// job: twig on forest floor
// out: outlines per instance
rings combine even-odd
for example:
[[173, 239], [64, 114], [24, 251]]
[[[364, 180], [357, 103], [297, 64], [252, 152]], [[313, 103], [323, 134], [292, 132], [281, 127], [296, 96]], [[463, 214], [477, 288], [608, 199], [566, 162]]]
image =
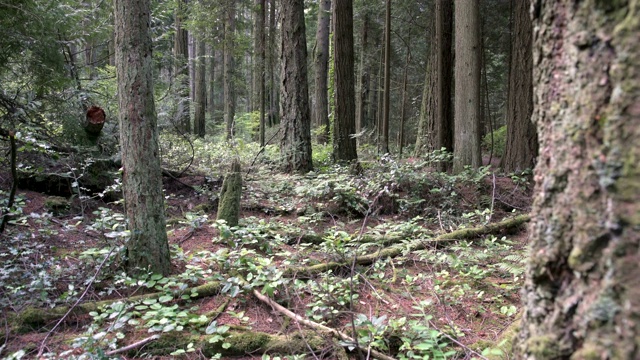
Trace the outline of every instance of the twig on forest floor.
[[142, 346], [146, 345], [146, 344], [151, 342], [160, 338], [160, 335], [156, 334], [154, 335], [149, 337], [121, 348], [109, 351], [104, 354], [108, 356], [109, 356], [129, 351]]

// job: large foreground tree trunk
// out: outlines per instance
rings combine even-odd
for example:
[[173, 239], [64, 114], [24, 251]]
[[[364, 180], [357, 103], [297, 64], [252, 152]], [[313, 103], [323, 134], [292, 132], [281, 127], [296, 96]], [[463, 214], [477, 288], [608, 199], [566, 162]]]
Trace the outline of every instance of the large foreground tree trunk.
[[153, 80], [152, 43], [149, 32], [150, 24], [150, 0], [115, 0], [115, 26], [116, 62], [118, 81], [119, 117], [123, 175], [123, 191], [130, 238], [127, 244], [127, 270], [130, 274], [150, 272], [166, 275], [170, 273], [170, 258], [164, 213], [164, 198], [162, 192], [161, 171], [157, 139], [158, 139], [157, 121], [153, 93]]
[[534, 119], [537, 125], [541, 152], [535, 172], [536, 192], [530, 231], [531, 256], [528, 264], [524, 293], [525, 311], [518, 347], [519, 359], [640, 359], [640, 217], [640, 144], [640, 41], [640, 1], [628, 1], [560, 1], [538, 2], [534, 10]]

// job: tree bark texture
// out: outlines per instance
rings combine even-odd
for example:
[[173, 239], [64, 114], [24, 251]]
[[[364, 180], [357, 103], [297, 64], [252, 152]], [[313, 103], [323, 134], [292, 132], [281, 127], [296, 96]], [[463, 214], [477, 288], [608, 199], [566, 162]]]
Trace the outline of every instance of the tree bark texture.
[[507, 124], [507, 132], [505, 150], [502, 160], [502, 169], [507, 173], [533, 168], [538, 149], [538, 139], [535, 124], [530, 120], [533, 109], [533, 88], [532, 35], [533, 29], [529, 12], [530, 0], [512, 0], [513, 29], [511, 37], [512, 44], [511, 49], [508, 99], [506, 120]]
[[313, 170], [310, 127], [310, 113], [307, 77], [307, 47], [305, 31], [304, 6], [303, 0], [281, 0], [281, 68], [280, 91], [281, 145], [282, 167], [284, 172], [307, 172]]
[[233, 132], [236, 100], [234, 74], [235, 74], [234, 63], [234, 51], [236, 19], [236, 4], [235, 0], [230, 0], [226, 12], [225, 20], [224, 43], [224, 114], [226, 129], [226, 136], [229, 141], [233, 136]]
[[188, 32], [183, 26], [183, 22], [186, 10], [186, 0], [178, 0], [175, 15], [175, 28], [174, 51], [174, 74], [175, 102], [176, 100], [175, 109], [174, 121], [179, 130], [188, 134], [191, 130], [190, 126], [189, 93], [189, 70], [188, 61], [189, 57], [188, 40]]
[[581, 2], [567, 1], [536, 2], [533, 8], [534, 32], [534, 102], [533, 119], [536, 123], [540, 140], [540, 153], [535, 172], [536, 189], [529, 240], [531, 248], [523, 294], [525, 309], [517, 350], [521, 359], [639, 359], [640, 355], [640, 171], [638, 160], [640, 156], [640, 41], [640, 0], [614, 2], [590, 0]]
[[205, 134], [205, 121], [206, 99], [206, 63], [205, 59], [206, 51], [206, 45], [204, 41], [199, 38], [196, 42], [195, 73], [195, 79], [194, 114], [194, 133], [199, 137], [204, 138]]
[[328, 86], [329, 50], [329, 28], [331, 9], [331, 0], [319, 0], [318, 21], [316, 36], [316, 50], [314, 55], [315, 83], [315, 99], [313, 115], [314, 115], [314, 122], [316, 126], [325, 126], [324, 130], [318, 137], [318, 142], [323, 144], [327, 142], [329, 134], [329, 117]]
[[259, 38], [257, 50], [258, 54], [257, 75], [259, 77], [258, 86], [258, 96], [260, 117], [259, 130], [259, 139], [261, 147], [264, 147], [266, 142], [265, 135], [266, 124], [265, 117], [266, 105], [265, 101], [266, 97], [266, 81], [265, 79], [266, 75], [265, 71], [266, 57], [266, 31], [265, 27], [266, 19], [266, 0], [256, 0], [259, 9], [256, 22], [258, 23], [258, 34], [255, 35]]
[[348, 0], [335, 1], [333, 14], [335, 27], [334, 38], [335, 49], [334, 60], [335, 82], [335, 115], [333, 135], [333, 156], [335, 161], [350, 161], [357, 160], [356, 139], [352, 136], [355, 132], [355, 92], [353, 24], [353, 0]]
[[130, 238], [127, 244], [127, 271], [131, 274], [149, 271], [160, 274], [167, 275], [170, 271], [170, 259], [164, 212], [164, 200], [162, 192], [161, 171], [158, 149], [158, 134], [153, 92], [153, 80], [152, 43], [149, 31], [150, 25], [150, 7], [149, 0], [116, 0], [114, 6], [116, 37], [116, 64], [118, 79], [118, 86], [120, 141], [123, 173], [123, 191]]
[[443, 148], [450, 152], [453, 152], [454, 140], [454, 125], [452, 103], [453, 57], [452, 55], [453, 37], [453, 2], [448, 0], [436, 0], [436, 25], [435, 29], [436, 35], [436, 46], [435, 51], [436, 55], [435, 70], [435, 105], [434, 112], [430, 113], [430, 118], [428, 122], [430, 125], [430, 129], [435, 136], [432, 150], [439, 150]]
[[480, 59], [481, 55], [479, 11], [479, 5], [477, 0], [457, 0], [455, 4], [455, 111], [454, 157], [453, 170], [456, 174], [460, 172], [469, 164], [473, 169], [481, 166], [480, 138], [480, 122], [481, 118], [480, 97]]
[[385, 41], [384, 62], [384, 88], [382, 109], [383, 109], [381, 124], [381, 150], [382, 154], [389, 153], [389, 138], [390, 94], [391, 90], [390, 85], [391, 70], [390, 72], [391, 50], [391, 0], [387, 0], [386, 3], [385, 28], [385, 33], [384, 37]]

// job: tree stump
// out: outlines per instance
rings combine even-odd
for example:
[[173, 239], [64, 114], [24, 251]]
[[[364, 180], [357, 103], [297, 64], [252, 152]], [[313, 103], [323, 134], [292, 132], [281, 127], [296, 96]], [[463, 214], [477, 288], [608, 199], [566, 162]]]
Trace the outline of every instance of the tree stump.
[[100, 134], [105, 122], [106, 118], [105, 113], [103, 109], [97, 106], [91, 106], [86, 113], [86, 117], [84, 125], [84, 129], [88, 137], [92, 140], [97, 139]]
[[234, 160], [231, 166], [231, 171], [226, 176], [222, 185], [217, 215], [217, 220], [225, 220], [229, 226], [237, 226], [239, 221], [239, 214], [242, 189], [242, 178], [240, 164], [238, 160]]

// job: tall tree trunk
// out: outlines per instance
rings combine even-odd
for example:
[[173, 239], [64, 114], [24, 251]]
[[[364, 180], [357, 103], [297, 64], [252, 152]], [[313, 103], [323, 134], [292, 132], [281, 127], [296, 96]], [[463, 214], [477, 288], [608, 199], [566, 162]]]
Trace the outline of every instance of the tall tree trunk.
[[186, 7], [186, 0], [178, 0], [175, 12], [175, 27], [174, 50], [174, 56], [175, 66], [174, 70], [175, 108], [174, 122], [180, 131], [187, 134], [191, 131], [190, 127], [189, 92], [189, 70], [188, 61], [189, 57], [188, 42], [188, 32], [183, 26], [183, 22], [185, 17]]
[[329, 134], [329, 118], [328, 83], [329, 47], [329, 27], [331, 8], [331, 0], [319, 0], [320, 7], [318, 10], [318, 22], [316, 36], [316, 50], [314, 58], [315, 78], [315, 85], [314, 120], [315, 125], [320, 126], [324, 126], [324, 130], [318, 136], [318, 142], [323, 144], [327, 142]]
[[267, 61], [268, 61], [269, 77], [269, 87], [270, 91], [269, 102], [269, 125], [274, 126], [278, 121], [277, 117], [278, 115], [278, 106], [279, 86], [276, 85], [277, 61], [276, 39], [277, 35], [276, 6], [276, 0], [270, 0], [269, 17], [269, 40], [268, 51], [269, 55]]
[[233, 132], [235, 112], [235, 103], [236, 99], [235, 92], [235, 81], [234, 77], [235, 71], [234, 58], [235, 44], [236, 5], [235, 0], [230, 0], [226, 9], [224, 39], [224, 112], [226, 131], [226, 137], [229, 141], [233, 136]]
[[259, 140], [261, 147], [265, 146], [265, 130], [266, 126], [265, 119], [265, 100], [266, 96], [265, 92], [266, 88], [265, 84], [266, 42], [266, 31], [265, 27], [266, 19], [266, 0], [257, 0], [257, 5], [259, 8], [256, 21], [258, 29], [258, 33], [255, 35], [259, 38], [257, 50], [258, 54], [257, 75], [259, 77], [258, 86], [258, 95], [260, 117], [259, 130]]
[[533, 119], [537, 126], [541, 152], [535, 170], [536, 192], [530, 229], [530, 256], [527, 267], [523, 298], [526, 305], [517, 350], [518, 359], [640, 359], [640, 186], [640, 147], [637, 142], [640, 137], [640, 46], [640, 3], [635, 0], [629, 2], [569, 1], [537, 2], [533, 8], [534, 32], [534, 104]]
[[194, 83], [195, 81], [194, 114], [194, 133], [199, 137], [204, 138], [205, 134], [205, 120], [206, 98], [206, 64], [205, 60], [206, 50], [206, 46], [204, 40], [196, 40], [195, 75]]
[[[432, 118], [428, 122], [434, 125], [430, 128], [435, 135], [435, 141], [431, 150], [439, 150], [443, 148], [449, 152], [453, 152], [454, 146], [454, 121], [452, 109], [453, 57], [452, 55], [453, 37], [453, 2], [446, 0], [436, 0], [436, 55], [435, 74], [437, 77], [435, 80], [435, 111]], [[441, 170], [444, 170], [444, 164], [441, 164]]]
[[188, 43], [189, 65], [189, 79], [190, 99], [192, 104], [195, 100], [195, 70], [196, 64], [195, 60], [196, 56], [196, 40], [192, 33], [188, 33]]
[[480, 134], [480, 117], [481, 113], [480, 102], [480, 59], [481, 55], [480, 42], [479, 12], [477, 0], [457, 0], [455, 8], [455, 123], [453, 171], [457, 173], [461, 172], [468, 164], [473, 168], [481, 167]]
[[[399, 156], [402, 157], [403, 152], [404, 140], [405, 136], [404, 131], [405, 124], [406, 104], [407, 92], [408, 72], [409, 64], [411, 57], [411, 52], [409, 47], [407, 47], [406, 52], [405, 64], [403, 73], [402, 92], [401, 113], [400, 118], [399, 135], [398, 144], [399, 152]], [[409, 38], [407, 44], [411, 44], [411, 38]]]
[[531, 120], [531, 116], [533, 109], [533, 95], [532, 24], [529, 14], [530, 0], [512, 0], [513, 31], [511, 37], [512, 44], [511, 49], [508, 99], [506, 120], [507, 124], [507, 133], [505, 149], [501, 166], [505, 172], [519, 171], [533, 167], [538, 148], [537, 134], [535, 126]]
[[149, 272], [168, 275], [171, 269], [169, 247], [167, 238], [158, 143], [157, 119], [155, 109], [153, 93], [153, 82], [152, 43], [150, 35], [150, 0], [114, 0], [115, 27], [116, 63], [118, 79], [119, 121], [123, 176], [122, 187], [130, 237], [127, 243], [127, 272], [132, 275]]
[[310, 127], [310, 114], [307, 79], [307, 47], [305, 31], [304, 6], [303, 0], [282, 0], [281, 15], [282, 22], [281, 27], [281, 88], [280, 106], [281, 130], [281, 151], [283, 172], [299, 172], [304, 173], [313, 170]]
[[356, 139], [352, 136], [355, 132], [355, 100], [354, 77], [353, 10], [353, 0], [348, 0], [335, 1], [333, 14], [334, 20], [334, 42], [335, 100], [335, 115], [333, 137], [333, 156], [335, 161], [350, 161], [357, 160]]
[[215, 71], [216, 64], [215, 57], [215, 49], [214, 45], [209, 45], [207, 48], [207, 60], [206, 64], [208, 69], [207, 74], [207, 110], [211, 123], [215, 123], [215, 102], [216, 98], [215, 87], [216, 84], [215, 77], [216, 76]]
[[391, 0], [387, 0], [386, 3], [385, 32], [385, 45], [384, 68], [384, 88], [383, 111], [381, 125], [382, 125], [381, 142], [381, 153], [389, 153], [389, 131], [390, 99], [390, 80], [391, 74], [390, 70], [391, 50]]
[[369, 70], [366, 62], [368, 46], [368, 40], [370, 17], [368, 11], [364, 8], [363, 22], [361, 34], [361, 47], [359, 71], [356, 99], [356, 133], [360, 133], [363, 128], [367, 126], [367, 102], [369, 90], [368, 88], [369, 82]]

